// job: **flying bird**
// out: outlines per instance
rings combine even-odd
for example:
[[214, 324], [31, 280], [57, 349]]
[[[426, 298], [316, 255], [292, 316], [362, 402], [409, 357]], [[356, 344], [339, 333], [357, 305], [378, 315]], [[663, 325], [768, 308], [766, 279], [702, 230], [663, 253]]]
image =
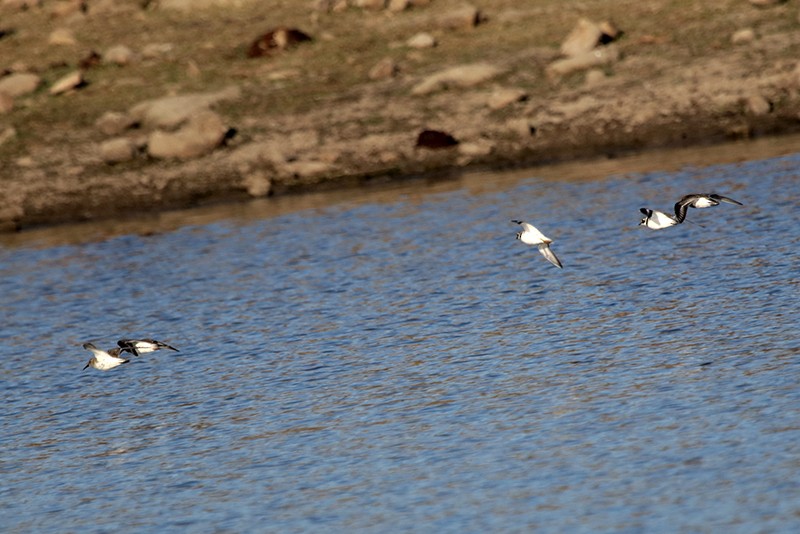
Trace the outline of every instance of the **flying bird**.
[[516, 233], [516, 238], [526, 244], [531, 245], [537, 245], [540, 252], [549, 262], [559, 268], [563, 268], [562, 264], [550, 247], [552, 240], [543, 234], [535, 227], [529, 223], [517, 220], [511, 221], [522, 226], [522, 231]]
[[120, 357], [122, 349], [118, 348], [113, 348], [107, 351], [104, 351], [99, 349], [91, 343], [84, 343], [83, 348], [92, 352], [93, 356], [82, 370], [84, 370], [91, 366], [92, 367], [99, 370], [106, 371], [114, 368], [118, 366], [129, 362], [130, 360]]
[[640, 208], [640, 212], [645, 216], [639, 223], [652, 229], [661, 229], [676, 225], [684, 222], [689, 207], [698, 208], [706, 208], [718, 205], [722, 202], [737, 205], [742, 205], [742, 203], [728, 197], [716, 194], [690, 194], [682, 197], [674, 206], [674, 216], [663, 212], [646, 208]]

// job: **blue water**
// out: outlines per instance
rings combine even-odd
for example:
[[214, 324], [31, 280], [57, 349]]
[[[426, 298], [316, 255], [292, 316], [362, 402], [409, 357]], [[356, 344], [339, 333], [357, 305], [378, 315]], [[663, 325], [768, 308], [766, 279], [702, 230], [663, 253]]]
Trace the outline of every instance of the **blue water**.
[[[229, 219], [149, 236], [128, 235], [76, 245], [0, 247], [2, 418], [0, 422], [0, 526], [4, 532], [139, 531], [206, 532], [796, 532], [800, 527], [800, 230], [800, 154], [773, 159], [682, 170], [593, 177], [574, 182], [531, 176], [511, 183], [427, 194], [402, 194], [387, 201], [344, 203], [251, 220]], [[689, 212], [690, 223], [657, 232], [637, 226], [641, 205], [667, 211], [686, 192], [718, 192], [745, 203]], [[80, 347], [88, 340], [108, 349], [121, 337], [159, 338], [181, 349], [144, 355], [112, 371], [81, 370], [91, 355]], [[529, 220], [555, 241], [552, 247], [566, 267], [561, 271], [514, 238], [513, 217]]]

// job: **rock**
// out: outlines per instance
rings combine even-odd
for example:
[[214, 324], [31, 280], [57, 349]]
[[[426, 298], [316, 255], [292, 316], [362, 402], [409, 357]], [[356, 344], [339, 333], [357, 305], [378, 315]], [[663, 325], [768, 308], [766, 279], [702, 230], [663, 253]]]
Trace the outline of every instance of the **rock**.
[[126, 46], [122, 45], [115, 45], [106, 50], [103, 54], [102, 58], [104, 62], [124, 66], [132, 62], [134, 58], [134, 54], [132, 50]]
[[14, 103], [14, 98], [6, 93], [0, 91], [0, 114], [5, 114], [9, 112], [13, 109]]
[[733, 33], [731, 37], [731, 43], [735, 45], [746, 44], [750, 43], [754, 41], [756, 37], [755, 31], [751, 28], [743, 28]]
[[561, 54], [568, 57], [572, 57], [579, 56], [591, 51], [599, 45], [603, 45], [612, 42], [622, 35], [622, 31], [611, 21], [605, 21], [597, 24], [585, 18], [581, 18], [562, 44], [560, 48]]
[[254, 172], [245, 176], [242, 181], [243, 186], [249, 195], [256, 198], [260, 198], [268, 196], [271, 191], [272, 182], [264, 173], [258, 172]]
[[119, 137], [102, 142], [99, 148], [100, 156], [104, 162], [111, 164], [119, 163], [132, 160], [136, 154], [136, 144], [131, 140], [124, 137]]
[[55, 82], [51, 87], [49, 91], [50, 95], [56, 95], [65, 93], [74, 89], [82, 87], [86, 84], [81, 71], [79, 69], [64, 76]]
[[391, 12], [395, 13], [404, 11], [411, 6], [410, 0], [391, 0], [388, 2], [387, 9]]
[[380, 80], [392, 78], [398, 73], [398, 67], [395, 61], [391, 57], [386, 57], [381, 60], [370, 69], [368, 75], [370, 80]]
[[482, 16], [480, 12], [476, 7], [469, 5], [462, 6], [464, 7], [454, 9], [440, 16], [437, 20], [437, 26], [443, 29], [450, 30], [468, 29], [477, 26], [482, 20]]
[[747, 110], [751, 115], [758, 116], [767, 115], [772, 110], [772, 106], [769, 101], [760, 95], [750, 95], [745, 101]]
[[458, 153], [464, 156], [475, 157], [487, 156], [492, 153], [494, 146], [489, 140], [479, 140], [478, 141], [461, 143], [458, 146]]
[[513, 88], [499, 88], [492, 92], [487, 101], [487, 105], [490, 109], [495, 110], [501, 109], [516, 102], [525, 100], [528, 96], [527, 92], [521, 89]]
[[598, 24], [598, 25], [602, 33], [600, 44], [607, 44], [616, 40], [621, 37], [624, 32], [616, 26], [615, 22], [609, 21], [604, 21]]
[[561, 45], [560, 50], [563, 55], [569, 57], [579, 56], [593, 50], [600, 42], [603, 33], [598, 25], [585, 18], [581, 18], [569, 34]]
[[36, 90], [41, 82], [41, 79], [38, 75], [30, 73], [16, 73], [0, 78], [0, 93], [4, 93], [12, 97], [18, 97], [31, 93]]
[[619, 53], [616, 47], [612, 46], [602, 47], [580, 55], [556, 61], [550, 64], [546, 70], [547, 74], [551, 79], [555, 79], [564, 76], [573, 72], [611, 64], [615, 62], [619, 59]]
[[406, 43], [409, 47], [418, 49], [429, 48], [435, 47], [437, 43], [434, 37], [430, 33], [421, 32], [411, 37]]
[[185, 125], [175, 132], [168, 132], [157, 130], [150, 135], [147, 146], [148, 152], [152, 157], [167, 159], [189, 159], [201, 156], [209, 153], [219, 146], [225, 138], [228, 130], [219, 116], [211, 110], [203, 109], [191, 115]]
[[749, 0], [750, 4], [757, 7], [771, 7], [785, 2], [785, 0]]
[[498, 67], [484, 63], [477, 63], [453, 67], [434, 74], [428, 77], [412, 88], [411, 95], [426, 95], [446, 88], [455, 87], [463, 88], [472, 87], [499, 76], [503, 71]]
[[52, 45], [63, 46], [69, 46], [77, 44], [77, 40], [76, 40], [72, 31], [66, 28], [58, 28], [51, 33], [48, 39], [48, 43]]
[[352, 5], [359, 8], [369, 10], [382, 10], [385, 6], [385, 0], [353, 0]]
[[130, 109], [129, 114], [132, 120], [146, 128], [156, 128], [169, 129], [177, 127], [192, 115], [201, 110], [208, 109], [215, 104], [222, 101], [239, 99], [241, 92], [237, 86], [230, 86], [219, 91], [206, 93], [198, 93], [165, 97], [141, 102]]
[[108, 111], [99, 117], [95, 122], [96, 128], [105, 135], [118, 135], [129, 128], [135, 125], [135, 121], [130, 115], [123, 113]]
[[436, 130], [424, 130], [419, 133], [415, 146], [421, 148], [436, 149], [447, 148], [458, 145], [458, 141], [451, 135], [445, 132]]
[[274, 52], [283, 50], [297, 45], [303, 42], [307, 42], [313, 40], [310, 36], [303, 32], [294, 28], [278, 27], [264, 34], [255, 40], [248, 49], [247, 56], [251, 58], [262, 57], [268, 55]]

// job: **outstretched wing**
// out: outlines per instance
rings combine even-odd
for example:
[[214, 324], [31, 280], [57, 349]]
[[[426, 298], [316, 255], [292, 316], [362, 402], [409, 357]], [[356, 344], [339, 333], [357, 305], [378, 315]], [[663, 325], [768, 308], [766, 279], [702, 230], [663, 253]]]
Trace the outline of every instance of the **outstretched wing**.
[[687, 209], [697, 201], [702, 196], [695, 194], [690, 194], [682, 197], [674, 206], [675, 218], [678, 223], [682, 223], [686, 217]]
[[561, 262], [550, 248], [547, 243], [543, 243], [537, 246], [540, 252], [548, 261], [554, 265], [559, 268], [564, 268]]
[[738, 205], [742, 206], [743, 204], [742, 203], [731, 198], [716, 194], [710, 194], [709, 197], [720, 202], [723, 202], [731, 204]]

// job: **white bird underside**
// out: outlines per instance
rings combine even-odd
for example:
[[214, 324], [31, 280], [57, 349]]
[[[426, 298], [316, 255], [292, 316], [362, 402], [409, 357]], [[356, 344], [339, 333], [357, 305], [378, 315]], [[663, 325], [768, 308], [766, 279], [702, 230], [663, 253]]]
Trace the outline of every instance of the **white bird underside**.
[[120, 349], [115, 348], [109, 351], [105, 351], [98, 349], [91, 343], [87, 343], [82, 346], [91, 352], [92, 352], [93, 356], [84, 368], [84, 370], [90, 366], [96, 369], [106, 371], [114, 368], [130, 361], [118, 356]]
[[549, 246], [552, 240], [546, 236], [530, 223], [514, 220], [514, 223], [521, 225], [522, 231], [517, 233], [517, 238], [525, 244], [538, 246], [540, 253], [551, 263], [557, 267], [563, 268], [563, 265]]
[[640, 224], [654, 230], [661, 229], [676, 225], [683, 221], [681, 221], [674, 217], [662, 212], [645, 208], [640, 208], [640, 212], [645, 216], [640, 222]]

